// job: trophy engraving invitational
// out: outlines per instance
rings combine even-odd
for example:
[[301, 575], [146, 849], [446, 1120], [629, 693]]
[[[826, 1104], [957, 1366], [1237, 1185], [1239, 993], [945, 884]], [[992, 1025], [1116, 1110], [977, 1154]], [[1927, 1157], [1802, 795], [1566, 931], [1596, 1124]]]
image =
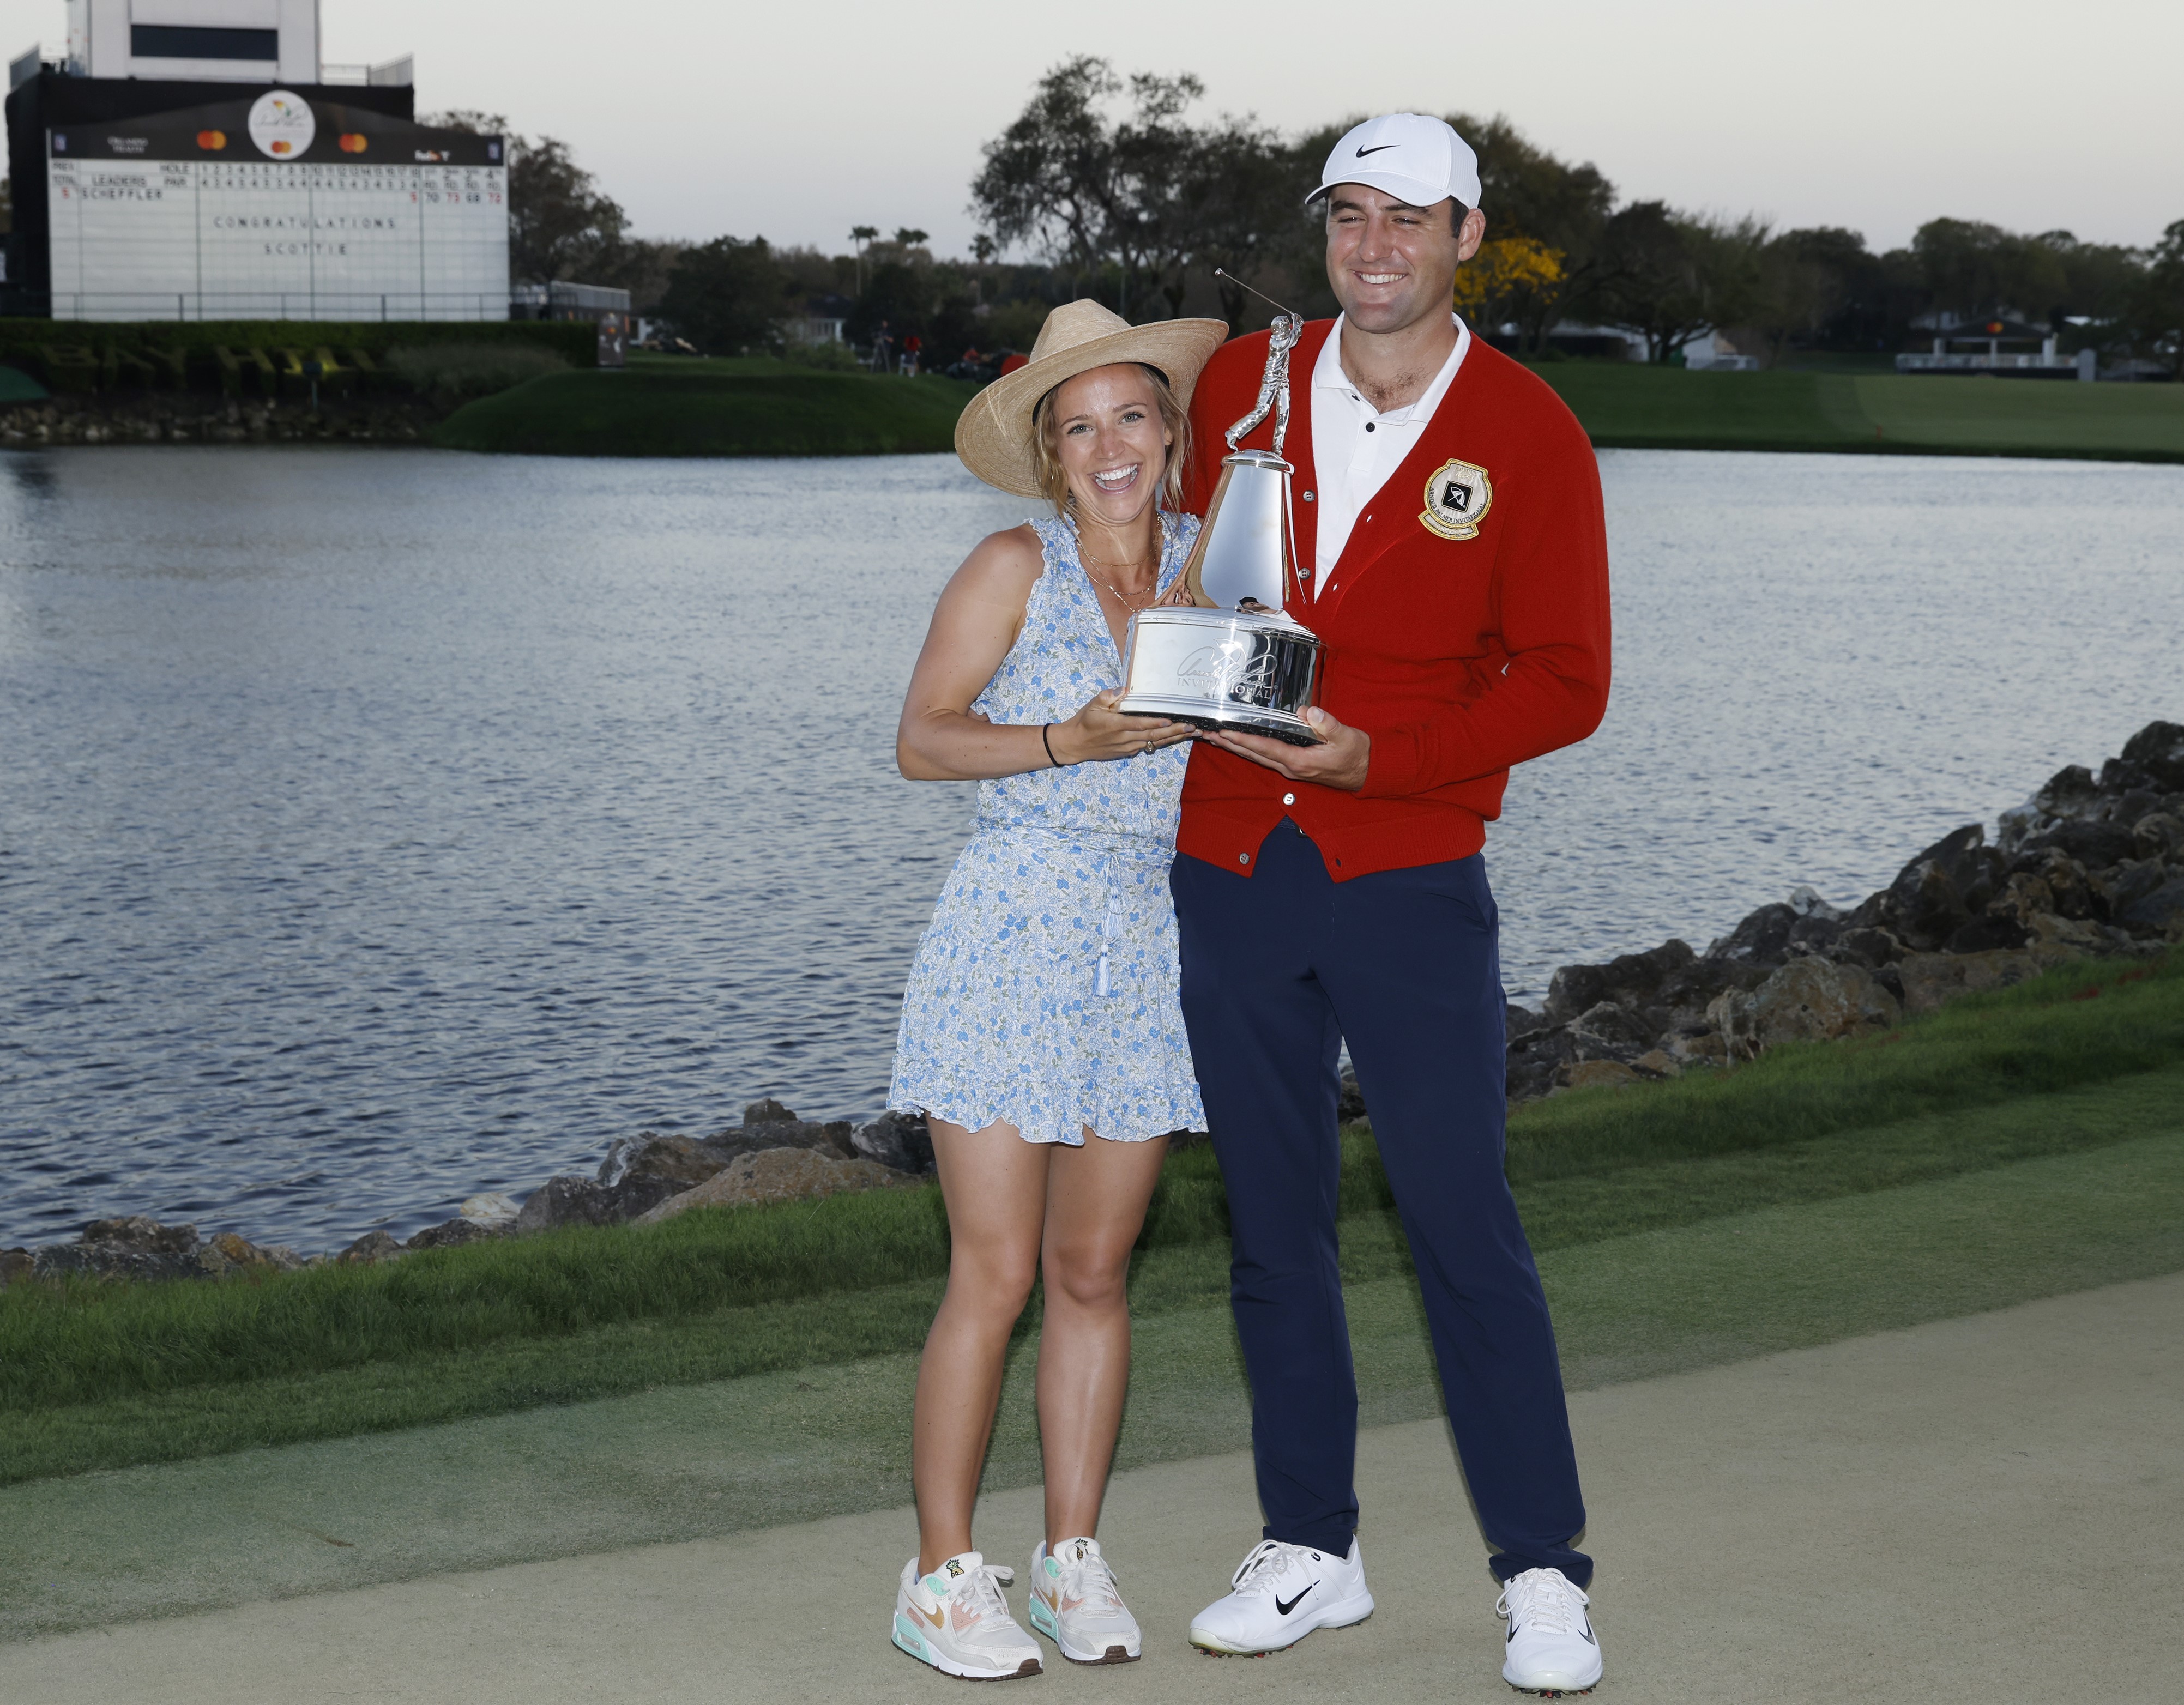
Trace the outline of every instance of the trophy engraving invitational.
[[[1133, 615], [1128, 630], [1120, 711], [1162, 716], [1206, 728], [1228, 727], [1306, 746], [1320, 741], [1301, 714], [1313, 701], [1323, 658], [1323, 643], [1285, 611], [1291, 593], [1300, 589], [1294, 543], [1290, 480], [1293, 469], [1280, 455], [1290, 418], [1289, 361], [1302, 328], [1301, 317], [1284, 312], [1273, 320], [1266, 365], [1255, 408], [1223, 434], [1230, 451], [1183, 577], [1191, 606], [1159, 606]], [[1273, 451], [1236, 450], [1238, 441], [1268, 418], [1274, 415]]]

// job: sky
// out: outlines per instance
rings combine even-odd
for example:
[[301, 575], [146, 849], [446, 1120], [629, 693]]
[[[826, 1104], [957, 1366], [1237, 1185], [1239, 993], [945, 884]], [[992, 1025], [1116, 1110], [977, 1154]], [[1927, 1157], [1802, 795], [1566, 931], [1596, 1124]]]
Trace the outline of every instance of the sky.
[[[925, 229], [937, 253], [964, 253], [978, 226], [965, 205], [982, 146], [1014, 118], [1041, 72], [1079, 51], [1107, 56], [1120, 71], [1196, 72], [1209, 91], [1201, 114], [1249, 113], [1287, 131], [1390, 109], [1507, 114], [1539, 146], [1600, 166], [1625, 199], [1663, 198], [1682, 209], [1858, 230], [1876, 249], [1902, 245], [1925, 220], [1946, 215], [2143, 246], [2184, 215], [2184, 104], [2175, 88], [2184, 52], [2184, 4], [2176, 0], [2082, 0], [2072, 6], [1898, 0], [1660, 0], [1646, 8], [1591, 0], [1529, 0], [1524, 5], [1385, 0], [1359, 8], [1272, 0], [1101, 9], [983, 0], [914, 6], [842, 0], [816, 7], [672, 0], [622, 8], [573, 0], [320, 0], [326, 59], [363, 63], [414, 53], [421, 113], [458, 106], [504, 114], [518, 132], [563, 138], [647, 237], [752, 236], [844, 251], [852, 225]], [[36, 40], [54, 57], [66, 42], [64, 0], [0, 0], [0, 48], [11, 56]]]

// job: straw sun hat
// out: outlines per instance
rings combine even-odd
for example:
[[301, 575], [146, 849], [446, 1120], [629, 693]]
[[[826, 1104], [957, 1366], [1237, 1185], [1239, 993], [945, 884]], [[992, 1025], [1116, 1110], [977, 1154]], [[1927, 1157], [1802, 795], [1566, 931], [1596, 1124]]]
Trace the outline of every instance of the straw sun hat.
[[980, 480], [1015, 495], [1041, 497], [1032, 437], [1033, 413], [1040, 398], [1070, 377], [1111, 364], [1142, 363], [1162, 372], [1178, 402], [1187, 407], [1201, 370], [1228, 334], [1226, 322], [1206, 319], [1172, 320], [1134, 326], [1096, 303], [1081, 299], [1053, 309], [1042, 326], [1027, 365], [989, 385], [977, 395], [959, 418], [954, 442], [960, 460]]

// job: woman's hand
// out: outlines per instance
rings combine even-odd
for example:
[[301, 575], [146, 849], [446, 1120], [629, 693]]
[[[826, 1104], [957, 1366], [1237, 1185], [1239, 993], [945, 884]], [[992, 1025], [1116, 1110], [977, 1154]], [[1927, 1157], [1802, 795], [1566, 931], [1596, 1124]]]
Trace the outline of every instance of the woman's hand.
[[1196, 732], [1193, 726], [1157, 716], [1121, 713], [1113, 708], [1122, 695], [1121, 689], [1106, 689], [1096, 694], [1067, 721], [1050, 725], [1045, 733], [1054, 755], [1064, 766], [1086, 761], [1112, 761], [1138, 755], [1190, 738]]

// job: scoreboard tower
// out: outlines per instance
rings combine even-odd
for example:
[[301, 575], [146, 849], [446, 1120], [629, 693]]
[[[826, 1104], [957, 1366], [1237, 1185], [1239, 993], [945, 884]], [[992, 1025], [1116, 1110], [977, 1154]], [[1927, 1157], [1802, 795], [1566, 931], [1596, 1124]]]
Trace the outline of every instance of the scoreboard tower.
[[34, 49], [13, 64], [6, 108], [14, 219], [8, 251], [5, 311], [69, 320], [502, 320], [509, 312], [507, 170], [503, 138], [417, 125], [407, 59], [374, 68], [325, 68], [319, 60], [316, 0], [71, 0], [70, 58], [48, 65]]

